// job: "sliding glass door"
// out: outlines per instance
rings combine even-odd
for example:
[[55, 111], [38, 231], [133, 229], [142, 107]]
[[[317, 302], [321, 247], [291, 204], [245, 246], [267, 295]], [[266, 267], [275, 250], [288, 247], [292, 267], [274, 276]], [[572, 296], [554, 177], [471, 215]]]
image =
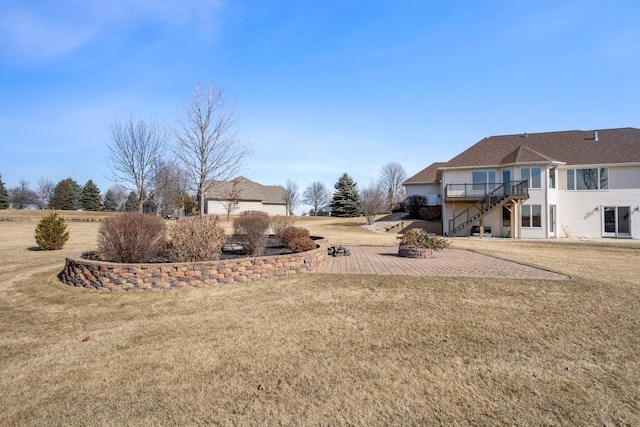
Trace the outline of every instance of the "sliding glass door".
[[603, 235], [609, 237], [631, 237], [631, 206], [605, 206], [603, 209]]

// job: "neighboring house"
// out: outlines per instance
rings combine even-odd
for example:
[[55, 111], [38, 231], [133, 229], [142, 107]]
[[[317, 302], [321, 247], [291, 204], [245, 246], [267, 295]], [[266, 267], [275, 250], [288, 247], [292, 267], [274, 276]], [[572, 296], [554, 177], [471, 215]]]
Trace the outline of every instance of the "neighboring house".
[[495, 136], [483, 139], [446, 163], [433, 164], [404, 182], [407, 195], [421, 194], [442, 204], [443, 220], [443, 234], [448, 235], [469, 235], [473, 231], [491, 228], [491, 235], [524, 238], [587, 237], [611, 237], [640, 238], [640, 128], [622, 128], [592, 131], [571, 131]]
[[438, 162], [432, 164], [415, 175], [403, 182], [405, 189], [406, 197], [415, 196], [424, 196], [427, 200], [427, 205], [431, 206], [438, 205], [442, 205], [441, 193], [442, 193], [438, 176], [438, 169], [447, 163], [442, 162]]
[[210, 190], [205, 192], [206, 205], [206, 209], [205, 213], [210, 214], [225, 215], [228, 213], [237, 214], [247, 211], [262, 211], [272, 215], [288, 215], [285, 189], [281, 186], [265, 186], [240, 176], [232, 181], [224, 182], [219, 181], [215, 182], [210, 182]]

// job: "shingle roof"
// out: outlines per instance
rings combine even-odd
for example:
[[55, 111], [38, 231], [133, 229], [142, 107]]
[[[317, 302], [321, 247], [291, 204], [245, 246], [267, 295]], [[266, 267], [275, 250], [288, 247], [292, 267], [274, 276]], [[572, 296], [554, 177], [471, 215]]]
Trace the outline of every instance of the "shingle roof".
[[443, 166], [447, 163], [443, 162], [436, 162], [404, 181], [403, 184], [416, 184], [433, 183], [437, 182], [438, 177], [437, 176], [438, 168]]
[[260, 201], [264, 203], [285, 204], [285, 189], [281, 186], [266, 186], [255, 182], [243, 177], [239, 177], [232, 181], [210, 181], [211, 185], [211, 189], [206, 192], [206, 198], [216, 200], [226, 200], [231, 191], [234, 181], [236, 181], [237, 189], [239, 190], [240, 200], [251, 201]]
[[445, 163], [443, 167], [494, 166], [516, 163], [541, 162], [549, 162], [553, 161], [575, 165], [630, 163], [640, 162], [640, 129], [634, 128], [613, 129], [582, 131], [581, 130], [498, 136], [485, 138]]

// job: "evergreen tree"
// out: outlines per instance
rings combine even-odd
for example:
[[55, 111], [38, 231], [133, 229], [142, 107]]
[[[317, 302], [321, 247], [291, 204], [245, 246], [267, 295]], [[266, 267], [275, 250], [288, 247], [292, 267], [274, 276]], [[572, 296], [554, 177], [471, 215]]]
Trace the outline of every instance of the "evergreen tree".
[[70, 181], [71, 188], [73, 189], [73, 193], [75, 194], [75, 208], [76, 210], [84, 208], [83, 207], [82, 201], [83, 195], [83, 187], [80, 185], [74, 180], [70, 178], [68, 178]]
[[110, 189], [105, 195], [102, 210], [106, 212], [116, 212], [118, 209], [118, 205], [114, 195], [112, 191]]
[[123, 209], [127, 212], [134, 212], [139, 211], [139, 199], [137, 193], [133, 191], [131, 191], [129, 195], [125, 204], [125, 209]]
[[9, 195], [1, 176], [0, 174], [0, 209], [8, 209], [9, 207]]
[[61, 249], [69, 238], [69, 234], [65, 220], [54, 212], [53, 212], [41, 219], [35, 230], [35, 239], [38, 245], [45, 250], [56, 250]]
[[344, 173], [334, 186], [335, 190], [332, 203], [331, 205], [332, 209], [331, 215], [338, 217], [355, 217], [360, 216], [359, 204], [359, 198], [357, 185], [347, 173]]
[[184, 193], [182, 197], [182, 206], [181, 206], [185, 214], [190, 215], [191, 215], [195, 206], [195, 203], [193, 199], [188, 193]]
[[82, 208], [86, 211], [100, 211], [102, 203], [101, 202], [100, 190], [92, 180], [88, 180], [82, 190]]
[[70, 177], [59, 182], [54, 189], [52, 198], [50, 204], [50, 209], [65, 210], [75, 210], [80, 207], [77, 202], [81, 193], [79, 184]]

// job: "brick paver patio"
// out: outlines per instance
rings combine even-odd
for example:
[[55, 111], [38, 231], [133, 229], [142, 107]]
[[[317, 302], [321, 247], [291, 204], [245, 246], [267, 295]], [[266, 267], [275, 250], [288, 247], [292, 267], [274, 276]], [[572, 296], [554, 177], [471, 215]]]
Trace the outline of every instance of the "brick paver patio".
[[565, 275], [465, 250], [451, 249], [434, 253], [432, 257], [424, 259], [413, 259], [398, 257], [396, 247], [377, 247], [355, 246], [349, 248], [351, 252], [350, 256], [329, 257], [328, 265], [318, 272], [338, 274], [368, 274], [467, 277], [500, 278], [555, 280], [567, 280], [571, 278]]

